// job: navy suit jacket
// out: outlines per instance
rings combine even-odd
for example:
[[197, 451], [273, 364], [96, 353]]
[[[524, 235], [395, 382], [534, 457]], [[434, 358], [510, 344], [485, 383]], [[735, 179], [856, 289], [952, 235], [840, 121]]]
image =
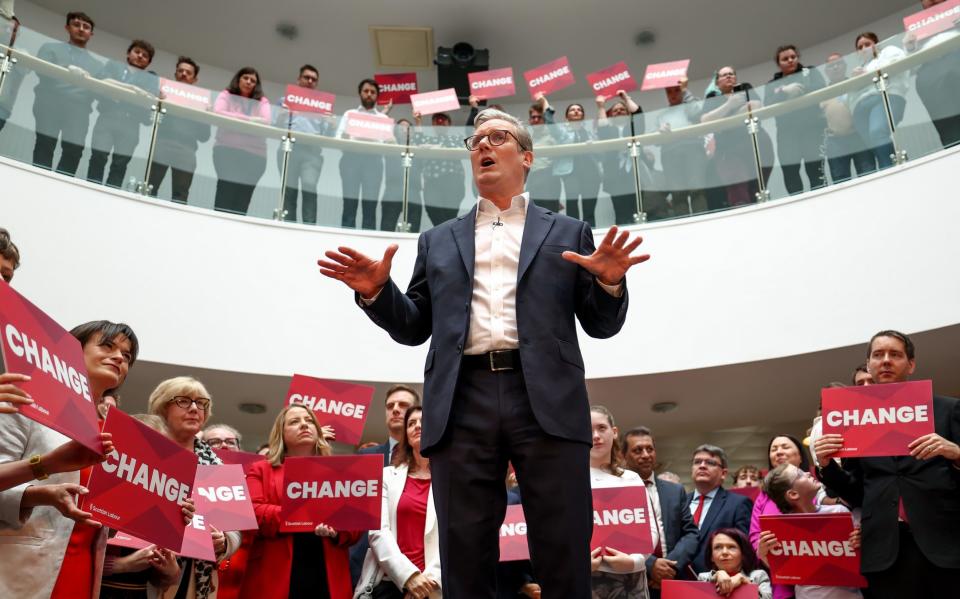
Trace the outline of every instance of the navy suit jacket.
[[382, 454], [384, 457], [384, 467], [390, 466], [390, 445], [389, 440], [383, 444], [359, 450], [357, 454]]
[[[654, 478], [658, 493], [667, 551], [666, 559], [676, 561], [677, 579], [685, 578], [684, 574], [696, 551], [698, 530], [692, 519], [686, 500], [686, 492], [682, 485]], [[656, 559], [655, 555], [649, 555], [646, 561], [646, 569], [649, 577]], [[651, 597], [659, 597], [661, 592], [657, 589], [651, 589]]]
[[[707, 540], [712, 531], [724, 528], [735, 528], [740, 530], [748, 536], [752, 511], [752, 501], [744, 496], [729, 492], [720, 487], [713, 499], [699, 529], [697, 548], [692, 561], [692, 567], [698, 573], [705, 572], [711, 570], [706, 564], [705, 548]], [[686, 494], [685, 503], [689, 512], [689, 506], [695, 496], [695, 492]], [[686, 578], [690, 573], [681, 573], [681, 577]]]
[[[589, 272], [562, 258], [561, 253], [568, 250], [589, 256], [595, 249], [591, 228], [585, 223], [528, 203], [519, 259], [516, 306], [520, 356], [527, 392], [536, 420], [547, 434], [587, 444], [592, 442], [583, 361], [579, 347], [574, 316], [588, 335], [604, 339], [617, 333], [624, 324], [628, 303], [625, 281], [622, 297], [615, 297], [603, 290]], [[400, 344], [419, 345], [430, 339], [424, 370], [423, 429], [422, 452], [425, 456], [443, 440], [449, 419], [469, 326], [474, 275], [476, 207], [466, 214], [421, 234], [413, 274], [405, 294], [390, 280], [370, 306], [358, 302], [372, 320]]]

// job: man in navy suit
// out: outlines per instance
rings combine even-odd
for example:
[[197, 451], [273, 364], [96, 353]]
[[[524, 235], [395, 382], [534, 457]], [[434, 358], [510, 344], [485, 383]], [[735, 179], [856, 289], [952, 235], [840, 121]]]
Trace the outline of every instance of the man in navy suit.
[[[817, 474], [824, 484], [852, 506], [862, 508], [862, 540], [861, 571], [867, 579], [871, 596], [878, 599], [914, 597], [945, 597], [955, 593], [960, 577], [960, 430], [960, 399], [933, 395], [934, 432], [917, 438], [908, 445], [910, 455], [846, 458], [839, 464], [832, 458], [843, 445], [843, 436], [835, 434], [822, 435], [814, 444], [818, 463]], [[914, 344], [908, 336], [894, 329], [875, 333], [868, 346], [867, 367], [875, 385], [906, 382], [916, 369]]]
[[705, 544], [712, 531], [724, 528], [736, 528], [748, 536], [753, 503], [747, 497], [728, 492], [721, 486], [728, 472], [728, 463], [726, 453], [722, 448], [713, 445], [705, 444], [695, 448], [692, 463], [692, 478], [696, 489], [687, 495], [686, 500], [695, 525], [699, 528], [698, 543], [692, 562], [693, 570], [698, 573], [708, 571], [705, 558]]
[[684, 578], [697, 547], [697, 528], [689, 511], [684, 488], [680, 485], [657, 478], [654, 471], [656, 466], [656, 451], [654, 438], [650, 428], [640, 426], [626, 432], [623, 439], [622, 450], [627, 467], [640, 475], [644, 482], [653, 507], [657, 525], [660, 531], [660, 546], [645, 560], [651, 598], [660, 598], [660, 585], [664, 579]]
[[[371, 447], [359, 450], [357, 454], [382, 454], [385, 467], [390, 465], [394, 450], [402, 436], [404, 419], [407, 409], [421, 404], [420, 396], [414, 388], [403, 384], [393, 384], [385, 394], [385, 420], [389, 438], [384, 443]], [[350, 549], [350, 566], [352, 586], [356, 588], [362, 569], [363, 563], [369, 544], [368, 535], [364, 534]]]
[[[650, 256], [630, 256], [642, 241], [612, 227], [597, 249], [587, 224], [536, 206], [522, 190], [534, 157], [531, 135], [516, 118], [491, 108], [477, 116], [474, 134], [465, 140], [480, 201], [468, 213], [421, 234], [413, 276], [404, 294], [390, 278], [390, 265], [398, 246], [390, 245], [378, 261], [347, 248], [329, 252], [319, 262], [321, 273], [348, 285], [369, 317], [399, 343], [417, 345], [431, 339], [425, 366], [422, 454], [430, 458], [439, 528], [443, 596], [449, 599], [494, 599], [499, 529], [507, 507], [503, 484], [509, 460], [513, 463], [524, 499], [534, 572], [545, 598], [587, 599], [591, 596], [589, 546], [592, 527], [592, 507], [589, 476], [590, 420], [583, 365], [574, 316], [588, 335], [604, 339], [619, 332], [627, 311], [626, 271]], [[406, 589], [417, 598], [427, 589]]]

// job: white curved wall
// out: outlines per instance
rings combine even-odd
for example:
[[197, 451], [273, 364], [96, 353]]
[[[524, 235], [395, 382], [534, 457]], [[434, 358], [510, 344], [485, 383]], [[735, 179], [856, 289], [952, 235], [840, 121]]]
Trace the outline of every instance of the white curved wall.
[[[315, 263], [324, 250], [347, 244], [367, 253], [379, 253], [395, 235], [311, 228], [228, 216], [110, 191], [6, 161], [0, 163], [0, 224], [10, 229], [24, 257], [14, 285], [68, 327], [97, 317], [128, 321], [139, 332], [144, 360], [225, 370], [280, 375], [301, 372], [324, 377], [363, 380], [420, 380], [426, 347], [410, 348], [397, 345], [361, 313], [344, 287], [319, 275]], [[634, 269], [628, 278], [631, 305], [625, 329], [613, 339], [598, 342], [580, 335], [590, 379], [683, 370], [785, 356], [860, 343], [877, 329], [891, 327], [914, 332], [960, 323], [960, 246], [955, 235], [960, 209], [952, 181], [960, 165], [960, 152], [952, 151], [820, 193], [717, 215], [641, 227], [652, 260]], [[416, 252], [416, 239], [402, 238], [393, 273], [401, 287], [406, 285]]]

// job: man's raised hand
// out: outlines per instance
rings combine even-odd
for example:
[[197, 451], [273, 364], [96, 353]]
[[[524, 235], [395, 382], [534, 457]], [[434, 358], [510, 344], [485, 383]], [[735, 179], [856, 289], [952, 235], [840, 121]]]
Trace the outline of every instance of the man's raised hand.
[[649, 253], [631, 257], [632, 252], [642, 243], [642, 239], [639, 235], [627, 243], [630, 236], [629, 231], [624, 231], [617, 235], [619, 229], [614, 225], [608, 231], [600, 244], [591, 256], [584, 256], [572, 251], [563, 252], [562, 257], [581, 266], [596, 277], [601, 283], [612, 286], [620, 283], [631, 266], [644, 262], [650, 258]]
[[317, 261], [322, 275], [341, 281], [358, 293], [363, 298], [368, 299], [372, 298], [379, 292], [389, 279], [393, 257], [398, 249], [398, 244], [391, 244], [386, 249], [381, 260], [374, 260], [349, 247], [341, 246], [335, 251], [324, 252], [327, 260], [321, 259]]

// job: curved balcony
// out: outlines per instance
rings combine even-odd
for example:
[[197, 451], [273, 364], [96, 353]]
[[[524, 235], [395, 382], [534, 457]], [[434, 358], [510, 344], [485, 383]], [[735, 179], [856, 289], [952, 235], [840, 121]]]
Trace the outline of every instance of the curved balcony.
[[[895, 126], [891, 142], [899, 159], [889, 168], [791, 197], [771, 183], [752, 205], [636, 224], [653, 259], [629, 276], [633, 304], [623, 333], [601, 342], [581, 336], [592, 398], [613, 407], [623, 423], [647, 423], [663, 435], [685, 431], [728, 447], [752, 443], [767, 430], [801, 430], [815, 408], [819, 386], [845, 377], [862, 358], [862, 345], [876, 329], [892, 327], [917, 334], [921, 377], [934, 377], [938, 392], [957, 393], [960, 376], [949, 364], [960, 335], [960, 283], [951, 266], [960, 260], [960, 246], [952, 240], [960, 208], [951, 192], [954, 168], [960, 168], [960, 150], [943, 149], [912, 86], [914, 72], [924, 64], [958, 55], [957, 39], [910, 54], [878, 74], [868, 73], [789, 101], [756, 109], [749, 124], [741, 114], [661, 133], [652, 113], [632, 122], [638, 134], [611, 140], [537, 148], [538, 158], [583, 157], [653, 147], [656, 173], [666, 148], [737, 130], [759, 151], [745, 154], [748, 163], [773, 166], [746, 127], [775, 128], [777, 118], [861, 91], [883, 95], [874, 82], [903, 77], [913, 109]], [[379, 254], [389, 239], [400, 244], [393, 275], [402, 286], [410, 274], [416, 252], [416, 236], [392, 231], [351, 231], [339, 227], [342, 210], [334, 158], [343, 151], [390, 158], [410, 175], [419, 161], [462, 160], [467, 150], [361, 142], [298, 133], [291, 155], [310, 147], [322, 148], [324, 160], [318, 226], [279, 222], [271, 218], [281, 199], [282, 170], [272, 175], [273, 186], [259, 183], [247, 216], [211, 210], [215, 182], [200, 146], [196, 177], [186, 206], [165, 200], [165, 180], [158, 197], [83, 181], [64, 176], [29, 165], [35, 126], [25, 92], [33, 78], [25, 78], [6, 129], [0, 132], [0, 223], [12, 230], [25, 259], [15, 285], [64, 324], [104, 317], [131, 322], [142, 339], [142, 358], [125, 389], [129, 410], [143, 409], [147, 393], [159, 378], [189, 371], [208, 382], [218, 402], [218, 416], [259, 437], [267, 423], [238, 409], [246, 401], [279, 407], [290, 373], [372, 382], [383, 388], [388, 381], [420, 381], [425, 347], [399, 347], [364, 317], [345, 289], [318, 276], [314, 262], [323, 250], [344, 244]], [[174, 105], [56, 67], [14, 48], [18, 69], [27, 69], [148, 111], [155, 105], [184, 120], [267, 140], [266, 154], [272, 165], [285, 130]], [[670, 207], [675, 190], [653, 179], [632, 198], [650, 215], [646, 191], [671, 192], [661, 199]], [[143, 136], [127, 171], [145, 173], [154, 139]], [[614, 212], [608, 192], [600, 192], [598, 228], [614, 223]], [[669, 414], [652, 413], [651, 405], [668, 400], [680, 406]], [[367, 433], [371, 439], [384, 435], [383, 424], [372, 418]], [[725, 190], [738, 183], [761, 185], [756, 175], [716, 186]], [[687, 437], [671, 438], [681, 454], [692, 446]], [[461, 211], [469, 207], [469, 185], [465, 177]], [[661, 459], [669, 462], [669, 444], [661, 443]], [[401, 153], [410, 150], [414, 155], [404, 168]]]

